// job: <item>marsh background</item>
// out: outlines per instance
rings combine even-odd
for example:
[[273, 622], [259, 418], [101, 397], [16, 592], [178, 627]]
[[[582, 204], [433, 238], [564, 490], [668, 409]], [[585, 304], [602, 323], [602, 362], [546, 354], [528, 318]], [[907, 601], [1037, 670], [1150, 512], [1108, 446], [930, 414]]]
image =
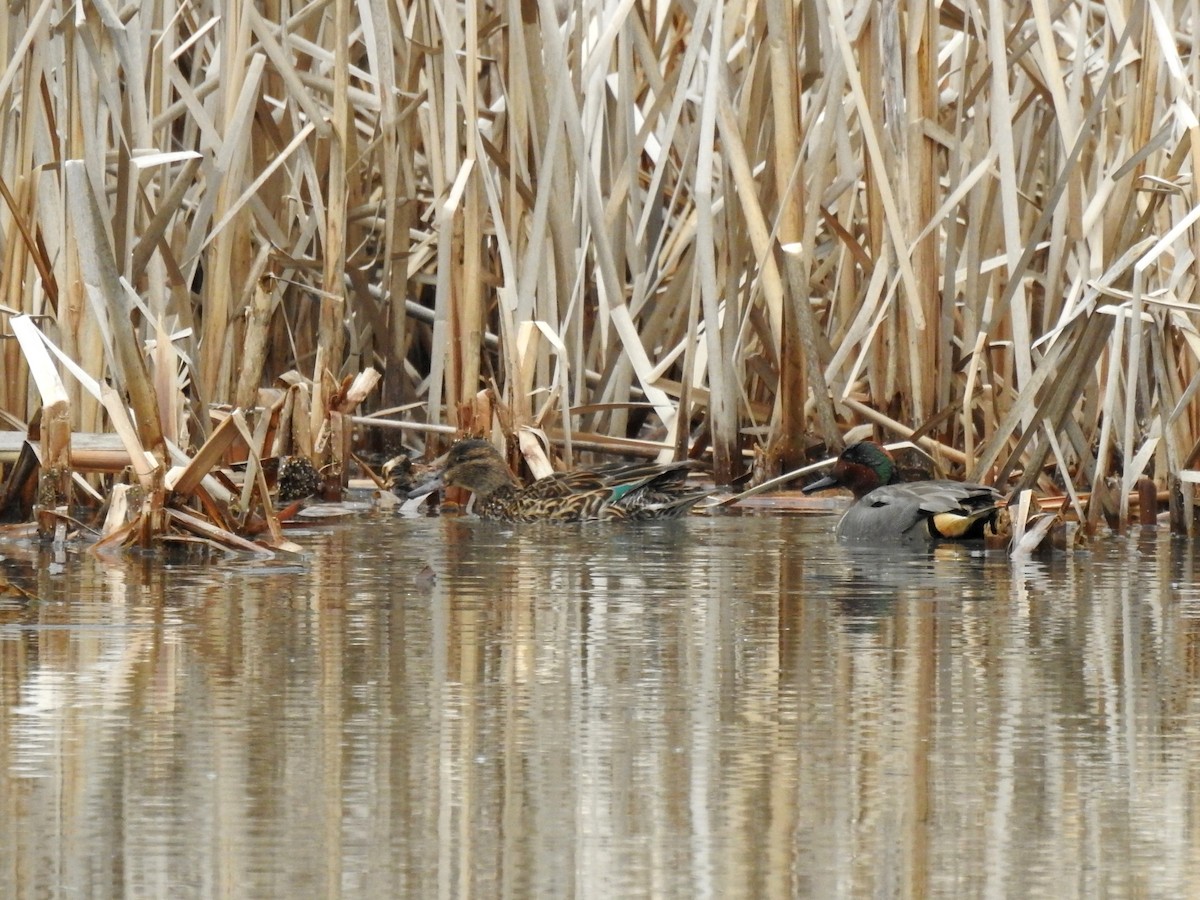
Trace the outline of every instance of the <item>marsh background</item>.
[[[755, 448], [768, 475], [866, 425], [890, 439], [920, 427], [927, 447], [959, 473], [1089, 491], [1114, 476], [1121, 497], [1147, 472], [1164, 488], [1187, 482], [1196, 440], [1195, 195], [1196, 6], [1191, 0], [1087, 2], [664, 2], [172, 3], [123, 6], [45, 2], [17, 5], [0, 26], [8, 61], [0, 77], [0, 228], [5, 314], [24, 312], [92, 378], [126, 388], [140, 425], [152, 417], [184, 449], [210, 433], [212, 404], [255, 410], [267, 385], [300, 393], [301, 417], [317, 430], [343, 377], [375, 366], [384, 376], [369, 405], [417, 425], [516, 435], [533, 426], [573, 464], [577, 446], [634, 438], [641, 453], [711, 453], [718, 482], [742, 473]], [[0, 406], [20, 429], [40, 405], [15, 341], [4, 342]], [[80, 432], [109, 428], [101, 403], [66, 374], [70, 425]], [[304, 427], [293, 438], [307, 455], [313, 439]]]
[[[34, 0], [0, 17], [0, 332], [0, 397], [4, 427], [21, 436], [49, 408], [68, 432], [108, 432], [119, 406], [165, 471], [165, 441], [195, 449], [229, 411], [292, 410], [280, 451], [315, 455], [344, 378], [374, 368], [383, 377], [364, 405], [404, 423], [407, 447], [459, 430], [535, 438], [571, 464], [597, 449], [708, 456], [718, 481], [792, 465], [850, 435], [903, 436], [912, 431], [954, 473], [1062, 493], [1084, 519], [1081, 494], [1111, 492], [1120, 511], [1141, 474], [1188, 501], [1197, 442], [1196, 221], [1195, 0], [856, 2], [211, 2], [114, 5]], [[516, 530], [464, 521], [381, 519], [296, 534], [300, 556], [195, 565], [7, 538], [0, 547], [0, 894], [222, 895], [757, 896], [1196, 893], [1196, 602], [1192, 545], [1137, 529], [1042, 562], [964, 555], [866, 559], [831, 542], [827, 522], [753, 515], [699, 518], [640, 530]], [[63, 353], [43, 359], [63, 380], [61, 396], [29, 373], [31, 328]]]

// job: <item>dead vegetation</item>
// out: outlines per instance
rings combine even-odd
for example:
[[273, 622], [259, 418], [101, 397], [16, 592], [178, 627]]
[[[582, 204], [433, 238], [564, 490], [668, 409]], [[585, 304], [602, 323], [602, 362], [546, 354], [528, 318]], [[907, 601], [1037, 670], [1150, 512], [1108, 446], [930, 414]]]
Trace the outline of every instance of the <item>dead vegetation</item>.
[[[1172, 498], [1178, 526], [1189, 528], [1200, 427], [1196, 276], [1196, 65], [1193, 3], [924, 2], [700, 3], [292, 4], [69, 4], [51, 0], [14, 7], [3, 25], [9, 60], [0, 77], [0, 227], [3, 282], [0, 408], [14, 433], [35, 427], [44, 531], [78, 494], [111, 494], [112, 479], [80, 478], [70, 436], [115, 432], [145, 499], [123, 523], [147, 539], [184, 515], [241, 534], [251, 513], [270, 524], [275, 512], [253, 461], [274, 453], [310, 457], [335, 485], [345, 481], [354, 426], [377, 443], [386, 432], [352, 417], [361, 402], [394, 412], [412, 437], [449, 432], [540, 434], [570, 463], [582, 448], [667, 456], [708, 454], [722, 484], [754, 465], [763, 478], [839, 447], [848, 433], [911, 437], [966, 477], [1062, 493], [1092, 525], [1105, 510], [1124, 528], [1135, 484], [1147, 475]], [[236, 445], [252, 463], [235, 501], [205, 481]], [[8, 502], [21, 468], [15, 451], [4, 459]]]

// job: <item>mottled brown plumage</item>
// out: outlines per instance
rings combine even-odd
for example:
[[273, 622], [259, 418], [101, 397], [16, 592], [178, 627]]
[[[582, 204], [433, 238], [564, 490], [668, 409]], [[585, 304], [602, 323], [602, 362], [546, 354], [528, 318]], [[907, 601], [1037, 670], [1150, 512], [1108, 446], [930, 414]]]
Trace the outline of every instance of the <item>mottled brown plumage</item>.
[[475, 495], [474, 512], [482, 518], [509, 521], [579, 521], [615, 519], [642, 520], [681, 517], [710, 492], [688, 488], [686, 481], [690, 463], [646, 464], [607, 467], [550, 475], [524, 487], [515, 479], [499, 452], [487, 441], [473, 439], [460, 441], [451, 448], [432, 477], [413, 494], [427, 493], [444, 486], [462, 487]]

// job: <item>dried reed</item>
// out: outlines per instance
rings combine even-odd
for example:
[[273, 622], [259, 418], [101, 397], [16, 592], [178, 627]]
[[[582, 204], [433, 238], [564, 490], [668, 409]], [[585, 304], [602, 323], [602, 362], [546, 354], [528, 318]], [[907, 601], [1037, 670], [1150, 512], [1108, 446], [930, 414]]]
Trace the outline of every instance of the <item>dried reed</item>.
[[[734, 478], [755, 444], [767, 473], [838, 445], [853, 427], [913, 431], [975, 478], [1018, 476], [1026, 488], [1061, 480], [1072, 495], [1115, 477], [1121, 526], [1128, 520], [1127, 496], [1144, 473], [1189, 490], [1200, 445], [1195, 171], [1199, 148], [1194, 3], [954, 2], [670, 2], [322, 3], [69, 4], [49, 0], [15, 7], [2, 26], [9, 62], [0, 76], [0, 228], [6, 316], [26, 314], [94, 380], [113, 379], [130, 405], [141, 446], [167, 465], [166, 442], [198, 447], [213, 430], [212, 405], [256, 406], [259, 388], [282, 379], [305, 390], [286, 410], [299, 441], [320, 455], [346, 377], [373, 366], [384, 371], [380, 405], [409, 407], [427, 427], [554, 434], [567, 454], [637, 440], [665, 455], [711, 451], [718, 481]], [[16, 341], [1, 344], [0, 410], [27, 422], [40, 404]], [[82, 432], [106, 427], [101, 403], [70, 378], [43, 399]]]

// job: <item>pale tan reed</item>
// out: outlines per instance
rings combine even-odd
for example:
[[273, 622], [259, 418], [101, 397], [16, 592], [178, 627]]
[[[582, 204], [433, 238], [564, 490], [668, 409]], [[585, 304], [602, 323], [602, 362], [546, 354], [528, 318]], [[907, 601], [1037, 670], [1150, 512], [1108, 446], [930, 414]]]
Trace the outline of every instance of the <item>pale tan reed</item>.
[[[541, 429], [572, 454], [573, 436], [649, 439], [666, 455], [711, 451], [719, 481], [736, 475], [755, 446], [764, 475], [873, 429], [890, 439], [888, 421], [965, 454], [961, 472], [1047, 488], [1064, 477], [1073, 493], [1112, 475], [1123, 497], [1146, 471], [1171, 480], [1196, 466], [1200, 434], [1194, 175], [1198, 143], [1195, 4], [944, 2], [669, 2], [317, 3], [70, 4], [48, 0], [18, 7], [0, 26], [9, 61], [0, 75], [0, 221], [5, 311], [34, 315], [51, 340], [97, 379], [114, 378], [131, 404], [144, 440], [197, 445], [211, 430], [209, 404], [255, 405], [258, 389], [289, 373], [310, 383], [309, 429], [316, 435], [344, 378], [373, 365], [385, 373], [377, 405], [415, 407], [423, 422], [485, 433]], [[26, 421], [40, 403], [15, 340], [1, 344], [0, 410]], [[67, 378], [73, 428], [106, 429], [101, 405]], [[129, 376], [133, 350], [151, 377]]]

